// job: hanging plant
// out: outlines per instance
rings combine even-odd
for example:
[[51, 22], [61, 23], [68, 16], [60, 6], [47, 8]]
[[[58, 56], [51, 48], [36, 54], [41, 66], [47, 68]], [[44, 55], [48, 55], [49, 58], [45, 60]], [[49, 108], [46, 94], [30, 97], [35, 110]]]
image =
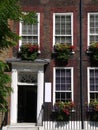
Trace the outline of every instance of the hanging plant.
[[69, 44], [57, 43], [58, 44], [54, 45], [54, 50], [56, 53], [56, 58], [55, 56], [56, 60], [58, 60], [65, 61], [69, 59], [70, 57], [74, 52], [73, 53], [74, 46], [73, 46]]
[[22, 60], [29, 60], [33, 61], [37, 58], [38, 54], [38, 50], [39, 50], [38, 44], [33, 44], [29, 43], [27, 44], [23, 44], [20, 48], [20, 52], [19, 53]]

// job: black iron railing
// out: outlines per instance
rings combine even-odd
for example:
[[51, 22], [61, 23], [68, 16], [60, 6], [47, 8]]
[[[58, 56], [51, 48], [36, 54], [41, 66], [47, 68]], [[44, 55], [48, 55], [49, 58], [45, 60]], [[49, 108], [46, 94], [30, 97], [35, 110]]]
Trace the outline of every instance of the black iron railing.
[[[92, 116], [94, 116], [94, 112], [89, 111], [89, 110], [87, 106], [83, 106], [83, 121], [81, 121], [81, 111], [80, 106], [76, 106], [70, 113], [70, 116], [68, 120], [64, 120], [60, 121], [56, 120], [55, 116], [54, 118], [55, 115], [53, 110], [53, 106], [49, 104], [46, 104], [44, 107], [43, 121], [43, 125], [45, 129], [50, 129], [48, 130], [53, 129], [98, 129], [98, 115], [96, 119], [97, 120], [92, 120]], [[84, 128], [82, 126], [83, 124]]]
[[37, 126], [42, 126], [43, 124], [43, 117], [44, 109], [44, 105], [42, 105], [39, 115], [37, 121]]

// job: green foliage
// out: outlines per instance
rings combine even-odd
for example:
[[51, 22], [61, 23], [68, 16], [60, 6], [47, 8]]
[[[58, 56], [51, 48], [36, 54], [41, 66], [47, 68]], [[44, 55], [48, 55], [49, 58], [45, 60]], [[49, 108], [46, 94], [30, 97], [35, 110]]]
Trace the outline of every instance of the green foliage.
[[91, 43], [88, 49], [88, 51], [90, 51], [91, 52], [89, 56], [90, 56], [91, 61], [98, 61], [98, 43], [94, 42], [95, 43]]
[[[22, 12], [21, 5], [20, 7], [21, 3], [18, 1], [20, 0], [0, 0], [0, 50], [4, 50], [3, 49], [7, 48], [12, 47], [17, 44], [18, 41], [20, 37], [14, 32], [11, 29], [9, 23], [10, 20], [13, 21], [17, 22], [21, 20], [29, 24], [35, 24], [37, 23], [36, 14], [35, 12], [26, 13], [26, 14]], [[8, 67], [7, 64], [1, 61], [0, 62], [0, 111], [6, 111], [6, 109], [7, 103], [6, 98], [11, 91], [11, 89], [8, 85], [10, 81], [10, 76], [5, 73], [5, 69], [9, 68]], [[2, 51], [0, 51], [1, 54]]]
[[53, 107], [54, 111], [53, 109], [54, 114], [53, 112], [54, 116], [54, 118], [58, 121], [68, 121], [70, 116], [70, 114], [72, 110], [75, 106], [75, 104], [73, 102], [69, 101], [67, 102], [59, 101], [54, 104], [54, 109]]
[[8, 82], [9, 84], [11, 80], [9, 75], [5, 73], [5, 70], [9, 68], [8, 67], [7, 64], [1, 61], [0, 62], [0, 111], [6, 111], [7, 101], [6, 102], [6, 97], [10, 94], [11, 90], [11, 88], [12, 87], [8, 86]]
[[37, 23], [36, 14], [35, 12], [31, 12], [26, 14], [22, 12], [19, 0], [0, 0], [0, 47], [1, 49], [11, 47], [15, 45], [19, 39], [19, 37], [16, 33], [11, 30], [8, 24], [9, 24], [8, 21], [8, 20], [12, 20], [17, 21], [23, 20], [24, 22], [33, 24]]
[[89, 120], [94, 121], [98, 121], [98, 100], [96, 99], [92, 99], [94, 100], [91, 100], [89, 104], [88, 109]]
[[20, 57], [24, 60], [31, 60], [32, 61], [36, 59], [37, 58], [38, 50], [39, 49], [38, 44], [33, 44], [27, 43], [29, 44], [23, 44], [20, 48]]
[[57, 53], [56, 57], [56, 61], [57, 60], [65, 61], [69, 59], [72, 54], [73, 53], [71, 53], [74, 48], [75, 47], [69, 44], [57, 43], [54, 47], [55, 52]]

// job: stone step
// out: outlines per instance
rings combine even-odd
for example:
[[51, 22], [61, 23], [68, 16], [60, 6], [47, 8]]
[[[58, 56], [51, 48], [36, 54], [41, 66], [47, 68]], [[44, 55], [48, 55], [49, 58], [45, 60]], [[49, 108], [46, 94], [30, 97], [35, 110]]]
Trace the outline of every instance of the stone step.
[[39, 127], [34, 125], [35, 124], [27, 124], [23, 123], [23, 124], [9, 125], [2, 128], [2, 130], [39, 130]]

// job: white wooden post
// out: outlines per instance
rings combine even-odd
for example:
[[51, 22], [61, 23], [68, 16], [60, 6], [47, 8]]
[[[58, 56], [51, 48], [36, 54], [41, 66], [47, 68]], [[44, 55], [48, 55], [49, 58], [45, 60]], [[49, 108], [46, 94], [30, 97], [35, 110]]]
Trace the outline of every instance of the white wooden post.
[[11, 94], [11, 103], [10, 116], [10, 124], [14, 124], [17, 123], [17, 89], [18, 91], [17, 82], [17, 70], [16, 69], [12, 69], [12, 81], [11, 86], [13, 90], [13, 92]]
[[43, 101], [44, 87], [44, 74], [43, 70], [39, 70], [38, 73], [38, 82], [37, 95], [37, 120], [39, 123], [38, 119], [41, 119], [41, 117], [39, 117], [40, 112], [42, 107]]

